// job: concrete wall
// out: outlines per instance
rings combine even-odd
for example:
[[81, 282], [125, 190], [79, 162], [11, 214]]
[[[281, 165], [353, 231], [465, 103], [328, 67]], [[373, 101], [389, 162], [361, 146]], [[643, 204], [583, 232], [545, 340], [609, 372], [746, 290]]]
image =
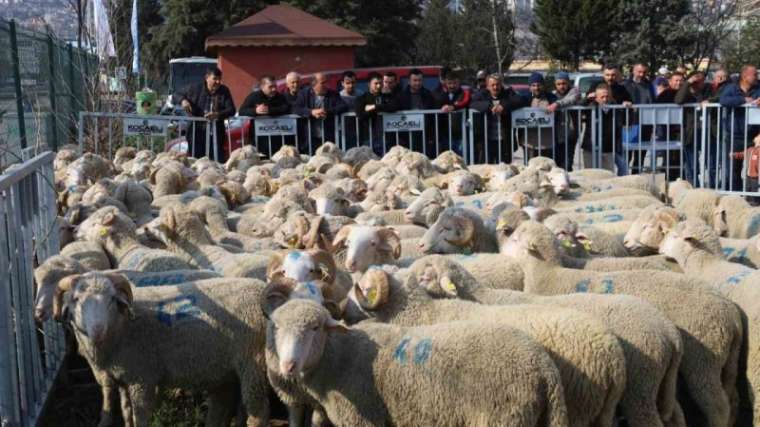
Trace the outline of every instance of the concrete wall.
[[350, 68], [354, 67], [354, 48], [350, 47], [270, 47], [263, 48], [255, 47], [227, 47], [220, 48], [218, 53], [219, 65], [224, 74], [223, 81], [231, 90], [237, 108], [251, 91], [252, 84], [263, 75], [272, 74], [278, 79], [283, 78], [287, 72], [294, 70], [303, 73], [337, 69]]

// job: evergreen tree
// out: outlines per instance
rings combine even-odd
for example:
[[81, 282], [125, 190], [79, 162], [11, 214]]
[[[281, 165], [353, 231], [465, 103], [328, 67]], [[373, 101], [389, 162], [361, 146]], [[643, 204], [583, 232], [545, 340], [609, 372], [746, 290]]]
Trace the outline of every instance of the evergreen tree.
[[356, 50], [357, 62], [358, 66], [374, 66], [407, 64], [413, 59], [415, 50], [414, 42], [418, 33], [418, 20], [421, 16], [423, 0], [294, 0], [290, 0], [290, 4], [316, 16], [357, 32], [367, 38], [367, 45]]
[[597, 61], [604, 57], [610, 51], [613, 37], [617, 29], [621, 7], [621, 0], [536, 0], [534, 8], [535, 15], [532, 30], [539, 38], [539, 42], [543, 50], [551, 57], [576, 70], [582, 61], [587, 60]]
[[657, 70], [662, 64], [671, 66], [680, 65], [682, 55], [685, 48], [693, 43], [694, 33], [689, 31], [686, 20], [690, 12], [690, 0], [624, 0], [621, 11], [620, 27], [615, 42], [615, 48], [616, 58], [624, 63], [629, 64], [640, 61], [648, 65], [650, 70]]
[[426, 6], [420, 25], [420, 32], [415, 44], [417, 49], [415, 57], [417, 63], [424, 64], [447, 64], [455, 61], [459, 50], [458, 44], [461, 35], [459, 31], [460, 20], [458, 16], [449, 6], [449, 0], [431, 0]]

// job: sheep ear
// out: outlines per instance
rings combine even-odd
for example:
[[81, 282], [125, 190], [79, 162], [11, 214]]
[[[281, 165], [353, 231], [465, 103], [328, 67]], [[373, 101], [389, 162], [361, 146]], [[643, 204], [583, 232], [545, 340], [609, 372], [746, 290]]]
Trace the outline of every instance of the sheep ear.
[[332, 318], [338, 320], [342, 318], [344, 309], [344, 306], [332, 300], [326, 299], [323, 301], [323, 305], [330, 313]]
[[399, 259], [401, 255], [401, 241], [399, 236], [395, 229], [389, 227], [378, 230], [378, 234], [381, 239], [380, 247], [384, 250], [391, 252], [394, 258], [395, 259]]
[[330, 318], [326, 321], [325, 326], [326, 330], [330, 332], [344, 333], [348, 333], [351, 329], [349, 328], [333, 318]]
[[171, 207], [167, 207], [162, 213], [162, 217], [163, 217], [162, 221], [167, 228], [173, 232], [176, 228], [176, 221], [174, 209]]
[[281, 282], [277, 281], [267, 285], [264, 290], [264, 300], [262, 306], [262, 310], [265, 317], [269, 319], [272, 313], [289, 299], [292, 289], [291, 287]]
[[308, 223], [308, 232], [301, 238], [304, 248], [309, 249], [316, 247], [318, 242], [319, 230], [323, 221], [323, 216], [318, 216]]
[[447, 276], [444, 276], [440, 279], [439, 284], [442, 290], [448, 295], [452, 297], [458, 297], [458, 288], [454, 282]]
[[319, 270], [321, 275], [321, 280], [329, 284], [335, 283], [337, 267], [331, 254], [328, 252], [321, 250], [311, 250], [309, 253]]
[[154, 185], [156, 184], [156, 176], [157, 172], [161, 169], [157, 168], [150, 173], [149, 178], [150, 183]]
[[266, 275], [267, 281], [272, 281], [275, 277], [275, 276], [279, 275], [278, 270], [282, 267], [283, 261], [283, 257], [281, 253], [276, 253], [271, 256], [270, 261], [267, 267]]
[[111, 212], [107, 212], [101, 220], [101, 225], [108, 226], [112, 225], [115, 220], [115, 214]]
[[352, 229], [352, 225], [345, 225], [339, 230], [334, 239], [331, 246], [332, 251], [334, 252], [343, 248], [348, 237]]
[[116, 298], [122, 309], [126, 311], [130, 319], [136, 318], [132, 309], [133, 297], [132, 286], [127, 277], [122, 274], [116, 273], [105, 273], [114, 286], [117, 292]]
[[412, 195], [419, 196], [423, 193], [418, 189], [416, 188], [410, 188], [409, 191]]
[[81, 274], [73, 274], [75, 275], [70, 275], [60, 280], [55, 290], [53, 301], [53, 318], [60, 323], [63, 319], [63, 298], [66, 292], [70, 291], [75, 287], [77, 282], [81, 276]]

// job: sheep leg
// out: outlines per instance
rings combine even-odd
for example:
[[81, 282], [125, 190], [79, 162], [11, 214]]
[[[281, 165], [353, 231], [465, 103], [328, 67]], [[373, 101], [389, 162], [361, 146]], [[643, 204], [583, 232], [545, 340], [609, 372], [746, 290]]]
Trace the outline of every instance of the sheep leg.
[[113, 382], [107, 372], [97, 369], [92, 370], [96, 381], [100, 387], [102, 398], [102, 403], [98, 427], [107, 427], [113, 425], [113, 412], [111, 398], [113, 387]]
[[134, 415], [131, 402], [129, 398], [129, 392], [127, 388], [120, 386], [119, 390], [121, 409], [125, 427], [134, 427], [135, 425]]
[[229, 426], [234, 415], [237, 405], [237, 384], [225, 384], [209, 391], [208, 400], [208, 410], [206, 418], [206, 426]]
[[268, 398], [268, 383], [265, 377], [263, 379], [258, 372], [252, 372], [256, 369], [252, 367], [252, 369], [247, 370], [240, 376], [241, 392], [242, 401], [246, 409], [248, 417], [247, 422], [247, 427], [268, 427], [270, 418], [270, 410]]
[[631, 393], [626, 393], [620, 403], [622, 413], [629, 427], [663, 427], [664, 425], [657, 408], [655, 400], [651, 396], [631, 395], [635, 391], [631, 390]]
[[686, 344], [684, 354], [689, 356], [682, 358], [681, 372], [687, 385], [688, 393], [699, 408], [705, 421], [705, 425], [709, 427], [720, 427], [727, 426], [731, 415], [729, 399], [720, 377], [721, 368], [699, 356], [703, 353], [698, 349], [689, 349]]
[[156, 386], [153, 384], [129, 384], [127, 388], [133, 411], [134, 427], [148, 427], [150, 419], [156, 404], [157, 396]]
[[306, 407], [301, 404], [287, 404], [288, 416], [288, 427], [305, 427], [306, 423], [305, 421], [306, 415]]
[[332, 425], [323, 408], [314, 408], [312, 413], [311, 422], [311, 427], [326, 427]]

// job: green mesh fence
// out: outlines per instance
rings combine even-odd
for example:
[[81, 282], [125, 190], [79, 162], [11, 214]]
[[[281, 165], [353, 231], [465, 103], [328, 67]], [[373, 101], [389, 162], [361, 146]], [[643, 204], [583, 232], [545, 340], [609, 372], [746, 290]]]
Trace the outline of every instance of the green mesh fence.
[[[77, 111], [86, 110], [91, 84], [87, 76], [97, 76], [97, 62], [94, 56], [78, 48], [74, 48], [49, 34], [28, 30], [15, 24], [15, 44], [13, 34], [14, 23], [0, 19], [0, 169], [36, 153], [76, 142]], [[13, 60], [17, 51], [18, 61]]]

